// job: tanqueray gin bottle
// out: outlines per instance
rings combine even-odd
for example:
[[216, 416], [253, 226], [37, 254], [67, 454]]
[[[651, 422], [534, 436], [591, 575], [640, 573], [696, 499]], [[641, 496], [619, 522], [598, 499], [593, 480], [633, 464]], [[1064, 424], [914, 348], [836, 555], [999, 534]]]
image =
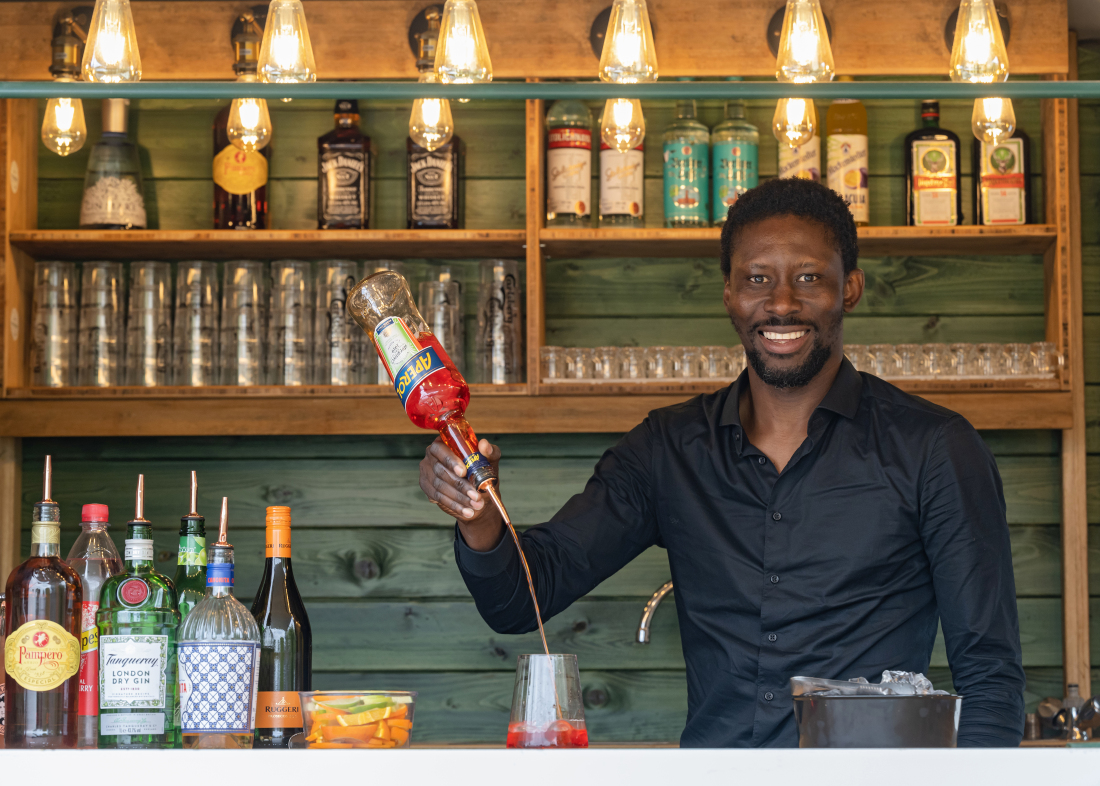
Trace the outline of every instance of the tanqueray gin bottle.
[[232, 591], [234, 570], [233, 547], [227, 540], [227, 498], [223, 497], [218, 541], [208, 549], [206, 596], [189, 613], [178, 631], [178, 645], [181, 722], [184, 748], [252, 748], [255, 725], [260, 638], [259, 629], [250, 611], [234, 597]]

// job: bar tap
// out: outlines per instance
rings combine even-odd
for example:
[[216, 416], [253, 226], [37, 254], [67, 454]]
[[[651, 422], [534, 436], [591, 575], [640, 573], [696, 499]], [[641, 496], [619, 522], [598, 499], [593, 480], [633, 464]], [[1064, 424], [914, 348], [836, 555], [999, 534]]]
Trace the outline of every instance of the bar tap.
[[650, 598], [645, 605], [637, 631], [636, 638], [636, 642], [642, 644], [648, 644], [650, 640], [650, 633], [649, 629], [653, 616], [664, 597], [673, 590], [673, 581], [670, 580], [662, 585]]

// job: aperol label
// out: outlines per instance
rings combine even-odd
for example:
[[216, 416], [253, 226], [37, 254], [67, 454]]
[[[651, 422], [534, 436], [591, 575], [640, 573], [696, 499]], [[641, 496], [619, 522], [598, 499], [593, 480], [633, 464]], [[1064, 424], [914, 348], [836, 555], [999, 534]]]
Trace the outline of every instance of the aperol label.
[[5, 647], [5, 669], [24, 689], [35, 691], [47, 691], [58, 687], [68, 679], [77, 674], [80, 662], [80, 641], [57, 623], [47, 620], [32, 620], [22, 625], [8, 637]]
[[433, 348], [429, 347], [418, 352], [402, 366], [394, 376], [394, 385], [403, 407], [407, 407], [407, 403], [412, 393], [425, 378], [446, 368]]

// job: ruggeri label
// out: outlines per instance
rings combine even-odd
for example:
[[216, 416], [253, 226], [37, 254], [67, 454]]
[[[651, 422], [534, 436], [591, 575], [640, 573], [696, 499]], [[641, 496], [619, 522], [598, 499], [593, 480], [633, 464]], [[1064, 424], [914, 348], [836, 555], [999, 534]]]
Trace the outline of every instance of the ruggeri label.
[[257, 693], [257, 678], [259, 667], [259, 644], [251, 642], [190, 642], [178, 644], [179, 680], [182, 730], [183, 734], [206, 733], [250, 733], [254, 730]]
[[169, 656], [168, 635], [105, 635], [100, 638], [100, 709], [125, 708], [142, 708], [161, 709], [165, 707], [167, 665]]

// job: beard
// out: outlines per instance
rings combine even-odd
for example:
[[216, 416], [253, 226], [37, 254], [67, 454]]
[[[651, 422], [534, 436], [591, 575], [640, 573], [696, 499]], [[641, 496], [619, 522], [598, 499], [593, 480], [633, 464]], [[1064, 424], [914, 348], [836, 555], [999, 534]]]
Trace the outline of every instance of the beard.
[[780, 390], [804, 387], [810, 383], [822, 370], [832, 355], [833, 337], [842, 326], [842, 314], [828, 326], [828, 335], [820, 329], [818, 324], [804, 320], [786, 319], [775, 317], [753, 325], [747, 335], [756, 336], [758, 330], [767, 327], [785, 327], [806, 325], [814, 330], [814, 342], [805, 360], [798, 366], [791, 368], [777, 368], [768, 365], [762, 352], [753, 347], [753, 342], [745, 342], [746, 334], [738, 330], [745, 348], [746, 361], [765, 384]]

